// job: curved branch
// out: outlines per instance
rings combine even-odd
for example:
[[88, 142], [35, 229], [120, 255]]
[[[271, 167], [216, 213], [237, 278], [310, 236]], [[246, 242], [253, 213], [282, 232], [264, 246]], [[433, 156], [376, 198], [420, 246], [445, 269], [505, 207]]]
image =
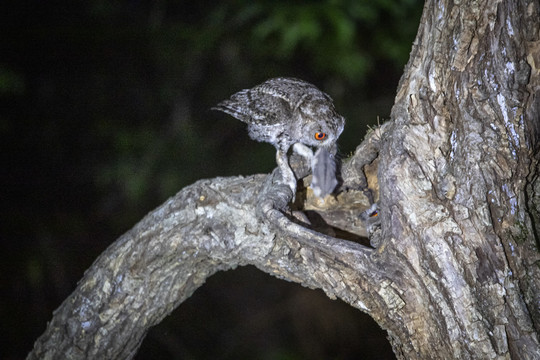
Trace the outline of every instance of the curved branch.
[[[286, 186], [274, 185], [272, 174], [246, 177], [219, 178], [200, 181], [184, 189], [149, 214], [108, 248], [87, 271], [75, 290], [56, 311], [44, 334], [38, 339], [27, 359], [64, 359], [115, 358], [128, 359], [134, 356], [148, 329], [158, 323], [188, 297], [214, 273], [241, 265], [251, 264], [278, 277], [314, 288], [321, 288], [331, 297], [339, 297], [365, 311], [377, 313], [380, 318], [385, 311], [384, 298], [378, 295], [380, 279], [376, 263], [369, 259], [372, 251], [360, 245], [323, 235], [291, 222], [277, 209], [285, 207], [292, 194]], [[267, 221], [259, 221], [261, 213]]]

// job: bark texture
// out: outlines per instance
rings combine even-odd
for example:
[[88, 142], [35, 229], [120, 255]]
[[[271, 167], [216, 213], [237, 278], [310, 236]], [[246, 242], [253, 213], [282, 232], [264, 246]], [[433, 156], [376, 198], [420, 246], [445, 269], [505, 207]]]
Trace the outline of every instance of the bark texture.
[[[359, 307], [382, 308], [384, 304], [380, 296], [372, 297], [367, 290], [379, 288], [374, 265], [369, 259], [372, 250], [358, 244], [329, 237], [292, 222], [275, 207], [286, 205], [292, 195], [288, 187], [273, 183], [274, 175], [259, 175], [250, 177], [222, 178], [200, 181], [186, 188], [148, 215], [104, 252], [87, 272], [72, 295], [55, 311], [54, 316], [45, 333], [36, 343], [29, 359], [126, 359], [134, 356], [149, 327], [158, 323], [216, 271], [230, 269], [239, 265], [252, 264], [264, 271], [285, 279], [298, 282], [310, 287], [324, 289], [329, 296], [334, 298], [338, 296]], [[286, 231], [276, 231], [275, 226], [286, 226]], [[259, 216], [264, 216], [269, 220], [262, 223]]]
[[537, 1], [427, 1], [418, 35], [413, 47], [410, 60], [400, 84], [392, 114], [393, 123], [383, 144], [379, 173], [384, 245], [390, 258], [403, 257], [399, 267], [408, 275], [396, 280], [398, 288], [406, 289], [405, 306], [395, 318], [403, 323], [402, 332], [394, 333], [395, 345], [408, 358], [428, 358], [430, 353], [441, 359], [490, 359], [495, 358], [540, 359], [538, 344], [540, 289], [538, 237], [533, 224], [538, 223], [537, 199], [539, 95], [538, 71], [539, 5]]
[[[369, 135], [342, 168], [343, 193], [322, 203], [313, 198], [310, 189], [302, 188], [289, 212], [290, 190], [278, 182], [280, 174], [202, 180], [186, 188], [152, 212], [104, 252], [89, 269], [74, 292], [56, 311], [45, 332], [37, 341], [28, 359], [130, 359], [136, 352], [149, 328], [162, 320], [213, 273], [249, 263], [272, 275], [325, 291], [329, 297], [340, 298], [370, 315], [388, 332], [397, 357], [407, 359], [540, 359], [540, 274], [539, 229], [540, 189], [539, 175], [540, 103], [540, 6], [538, 0], [427, 1], [411, 57], [400, 83], [391, 121]], [[367, 233], [359, 215], [379, 196], [381, 228], [370, 232], [372, 247], [362, 237]], [[378, 165], [378, 177], [371, 177], [369, 169]], [[306, 170], [299, 166], [296, 173], [303, 176]]]

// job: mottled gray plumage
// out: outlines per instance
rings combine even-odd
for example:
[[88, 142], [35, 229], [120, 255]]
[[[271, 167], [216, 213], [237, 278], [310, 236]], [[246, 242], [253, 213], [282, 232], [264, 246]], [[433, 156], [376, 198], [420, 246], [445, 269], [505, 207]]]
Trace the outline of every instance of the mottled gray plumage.
[[[310, 147], [327, 149], [328, 159], [323, 159], [320, 154], [318, 163], [328, 165], [332, 162], [336, 151], [336, 142], [344, 127], [344, 118], [336, 112], [331, 97], [309, 83], [295, 78], [274, 78], [252, 88], [243, 90], [231, 96], [231, 98], [220, 103], [212, 109], [222, 111], [246, 123], [249, 135], [252, 139], [273, 144], [277, 150], [276, 158], [284, 180], [295, 193], [296, 189], [296, 180], [293, 173], [288, 164], [287, 153], [291, 146], [295, 145], [294, 149], [312, 161], [313, 153]], [[327, 184], [329, 168], [322, 170], [326, 177], [318, 179], [318, 187], [323, 190], [319, 193], [323, 196], [335, 189], [335, 165], [334, 176]]]

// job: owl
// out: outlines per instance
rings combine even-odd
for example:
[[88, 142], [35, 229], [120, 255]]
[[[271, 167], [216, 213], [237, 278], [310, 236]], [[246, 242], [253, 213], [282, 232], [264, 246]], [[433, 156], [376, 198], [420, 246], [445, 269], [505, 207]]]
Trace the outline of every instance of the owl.
[[[297, 181], [288, 162], [288, 154], [290, 149], [305, 157], [312, 166], [314, 177], [313, 185], [316, 196], [322, 197], [332, 192], [337, 184], [335, 177], [335, 166], [336, 142], [344, 127], [345, 119], [336, 112], [332, 98], [313, 85], [305, 81], [293, 78], [272, 78], [250, 89], [243, 89], [211, 109], [224, 112], [246, 123], [249, 135], [253, 140], [270, 143], [277, 149], [276, 160], [284, 181], [295, 195]], [[316, 179], [314, 174], [325, 174]], [[312, 149], [317, 149], [315, 156]]]

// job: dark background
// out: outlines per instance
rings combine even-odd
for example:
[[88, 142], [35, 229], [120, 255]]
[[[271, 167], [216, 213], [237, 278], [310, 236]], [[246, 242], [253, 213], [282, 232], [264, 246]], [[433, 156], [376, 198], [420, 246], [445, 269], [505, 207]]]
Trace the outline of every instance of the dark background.
[[[0, 221], [0, 321], [0, 359], [23, 359], [59, 304], [72, 292], [84, 271], [103, 250], [151, 210], [185, 186], [201, 178], [270, 172], [275, 166], [273, 146], [250, 141], [241, 122], [208, 109], [239, 90], [277, 76], [294, 76], [314, 83], [334, 98], [338, 109], [348, 121], [340, 142], [340, 154], [346, 158], [361, 141], [367, 127], [388, 118], [396, 88], [419, 22], [422, 0], [230, 1], [110, 1], [99, 0], [21, 1], [0, 4]], [[136, 359], [393, 359], [385, 334], [369, 317], [342, 302], [329, 300], [323, 293], [279, 280], [250, 267], [215, 275], [146, 338]]]

